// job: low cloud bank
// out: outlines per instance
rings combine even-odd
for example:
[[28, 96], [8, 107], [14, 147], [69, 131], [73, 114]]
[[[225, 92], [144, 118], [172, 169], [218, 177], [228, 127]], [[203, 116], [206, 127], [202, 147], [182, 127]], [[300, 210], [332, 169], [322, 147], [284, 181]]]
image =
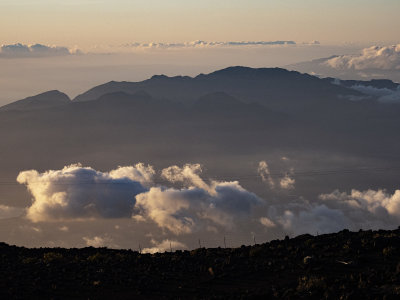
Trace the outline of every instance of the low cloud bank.
[[398, 223], [400, 220], [400, 190], [396, 190], [392, 195], [383, 190], [370, 190], [364, 191], [352, 190], [350, 194], [338, 192], [337, 190], [329, 194], [320, 195], [320, 199], [331, 205], [341, 209], [344, 209], [355, 218], [361, 212], [372, 217], [378, 218], [379, 220]]
[[396, 45], [388, 46], [375, 46], [368, 48], [362, 50], [361, 54], [357, 55], [344, 55], [333, 57], [324, 62], [325, 65], [335, 69], [342, 70], [349, 70], [347, 69], [360, 70], [376, 69], [381, 70], [400, 70], [400, 44]]
[[352, 230], [367, 229], [392, 228], [399, 225], [400, 219], [400, 190], [396, 190], [392, 195], [383, 190], [371, 190], [363, 191], [353, 190], [349, 193], [341, 192], [337, 190], [328, 194], [321, 194], [318, 198], [316, 202], [311, 202], [301, 197], [294, 202], [271, 205], [268, 209], [268, 216], [260, 219], [260, 223], [268, 229], [279, 227], [284, 231], [295, 235], [307, 233], [315, 234], [335, 232], [347, 228]]
[[0, 58], [19, 58], [40, 57], [63, 56], [81, 54], [82, 52], [78, 49], [72, 49], [65, 47], [55, 46], [51, 46], [39, 44], [27, 45], [19, 43], [15, 44], [3, 45], [0, 48]]
[[384, 103], [400, 103], [400, 86], [399, 86], [394, 90], [386, 88], [378, 88], [370, 86], [359, 85], [355, 85], [351, 87], [351, 88], [367, 95], [372, 96], [377, 98], [379, 102]]
[[[296, 45], [296, 42], [292, 41], [241, 41], [213, 42], [199, 40], [195, 41], [179, 43], [159, 43], [155, 42], [149, 43], [133, 43], [122, 45], [126, 48], [141, 49], [172, 49], [195, 48], [205, 48], [228, 47], [232, 47], [255, 46], [273, 46]], [[315, 43], [312, 44], [315, 45]]]
[[[168, 235], [178, 236], [197, 232], [212, 233], [240, 230], [251, 232], [283, 232], [296, 235], [306, 233], [328, 233], [347, 228], [353, 230], [364, 229], [391, 228], [399, 225], [400, 219], [400, 189], [391, 194], [384, 190], [369, 190], [363, 191], [353, 190], [349, 193], [336, 191], [326, 194], [322, 194], [313, 199], [306, 199], [300, 196], [286, 198], [286, 190], [295, 190], [294, 181], [290, 176], [294, 173], [292, 168], [283, 176], [277, 173], [278, 179], [273, 178], [266, 162], [262, 161], [259, 165], [260, 178], [270, 186], [269, 178], [274, 182], [273, 189], [269, 189], [272, 198], [262, 199], [241, 186], [238, 181], [227, 181], [205, 180], [201, 177], [202, 169], [199, 164], [188, 164], [181, 166], [171, 166], [162, 170], [157, 174], [152, 167], [140, 163], [133, 166], [120, 167], [108, 172], [102, 172], [78, 164], [67, 166], [60, 170], [52, 170], [42, 173], [33, 170], [21, 172], [17, 179], [19, 183], [25, 184], [33, 197], [31, 206], [26, 209], [26, 217], [33, 222], [81, 220], [108, 218], [131, 218], [133, 222], [143, 222], [150, 226], [157, 227], [165, 238], [160, 242], [152, 241], [153, 246], [143, 250], [150, 253], [187, 247], [183, 244], [172, 239]], [[84, 236], [87, 245], [99, 246], [112, 244], [112, 239], [107, 236]], [[0, 217], [13, 211], [10, 207], [0, 206]], [[165, 180], [163, 185], [155, 184], [154, 176], [159, 176]], [[288, 163], [289, 159], [283, 159], [283, 163]]]
[[73, 220], [99, 218], [130, 218], [155, 224], [160, 228], [177, 235], [192, 232], [196, 230], [218, 226], [226, 228], [233, 228], [234, 222], [243, 217], [250, 215], [252, 207], [261, 204], [262, 200], [252, 193], [246, 190], [237, 182], [222, 182], [212, 181], [208, 184], [200, 178], [201, 166], [196, 164], [179, 167], [174, 165], [161, 171], [161, 175], [169, 182], [174, 183], [181, 182], [184, 186], [180, 188], [170, 188], [162, 186], [155, 186], [152, 180], [155, 173], [153, 167], [140, 164], [133, 166], [120, 167], [109, 172], [102, 172], [78, 164], [65, 167], [61, 170], [52, 170], [42, 173], [33, 170], [21, 172], [17, 178], [18, 182], [26, 185], [33, 197], [32, 204], [27, 210], [27, 218], [34, 222], [39, 222], [63, 220]]

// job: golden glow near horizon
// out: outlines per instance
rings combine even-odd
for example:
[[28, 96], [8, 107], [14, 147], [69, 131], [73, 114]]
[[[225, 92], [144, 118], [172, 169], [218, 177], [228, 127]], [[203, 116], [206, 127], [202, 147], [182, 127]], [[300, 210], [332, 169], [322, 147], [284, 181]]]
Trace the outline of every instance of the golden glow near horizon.
[[325, 44], [344, 43], [389, 43], [398, 42], [398, 28], [400, 28], [400, 0], [353, 0], [349, 1], [339, 0], [306, 0], [302, 1], [294, 0], [281, 1], [263, 0], [198, 1], [182, 0], [57, 0], [1, 0], [0, 5], [0, 44], [25, 43], [39, 43], [86, 47], [97, 45], [116, 45], [135, 42], [183, 42], [196, 40], [217, 41], [225, 41], [262, 40], [266, 41], [281, 40], [293, 40], [300, 42], [318, 40]]

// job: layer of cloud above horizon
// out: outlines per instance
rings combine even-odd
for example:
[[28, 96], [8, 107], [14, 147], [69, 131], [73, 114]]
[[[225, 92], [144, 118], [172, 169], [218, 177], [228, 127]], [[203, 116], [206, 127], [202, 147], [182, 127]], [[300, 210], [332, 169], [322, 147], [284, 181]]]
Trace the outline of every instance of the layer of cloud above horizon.
[[127, 43], [120, 45], [95, 45], [86, 47], [84, 51], [76, 46], [74, 47], [51, 45], [46, 45], [38, 43], [34, 44], [14, 43], [16, 44], [4, 44], [0, 46], [0, 58], [40, 58], [62, 56], [80, 55], [87, 54], [119, 54], [150, 50], [183, 50], [206, 49], [235, 49], [246, 48], [269, 47], [287, 47], [300, 45], [305, 46], [316, 46], [320, 45], [320, 41], [314, 41], [298, 43], [292, 40], [260, 41], [207, 41], [198, 40], [187, 42], [137, 42]]
[[[177, 43], [160, 43], [156, 42], [146, 43], [139, 43], [137, 42], [128, 44], [124, 44], [123, 47], [130, 48], [157, 49], [172, 49], [191, 48], [230, 47], [253, 46], [275, 46], [296, 45], [296, 41], [229, 41], [225, 42], [207, 41], [198, 40], [196, 41]], [[312, 44], [319, 44], [319, 41], [313, 41]]]
[[[225, 181], [205, 180], [201, 178], [202, 170], [200, 164], [187, 164], [181, 167], [173, 166], [164, 169], [159, 173], [163, 181], [163, 185], [156, 184], [153, 177], [157, 174], [151, 166], [140, 163], [133, 166], [120, 167], [109, 172], [102, 172], [79, 165], [69, 165], [60, 170], [52, 170], [42, 173], [33, 170], [20, 172], [17, 181], [26, 185], [33, 197], [32, 203], [26, 210], [26, 218], [33, 222], [46, 222], [116, 218], [132, 219], [133, 222], [144, 223], [160, 230], [163, 234], [184, 235], [201, 232], [233, 231], [246, 228], [252, 232], [268, 231], [285, 232], [293, 234], [334, 232], [346, 228], [357, 230], [361, 228], [391, 228], [400, 222], [400, 189], [391, 194], [383, 190], [371, 190], [363, 191], [353, 190], [349, 193], [336, 191], [320, 195], [315, 199], [306, 200], [302, 197], [285, 199], [285, 185], [278, 190], [273, 186], [267, 185], [274, 197], [281, 198], [279, 202], [261, 198], [244, 188], [236, 181]], [[154, 249], [149, 248], [148, 252], [167, 248], [165, 239], [162, 243], [154, 242]], [[104, 238], [86, 238], [87, 245], [101, 244]], [[266, 176], [265, 169], [267, 162], [261, 164], [262, 174]], [[293, 170], [291, 176], [296, 176]]]
[[66, 47], [56, 46], [51, 46], [39, 44], [27, 45], [19, 43], [14, 44], [4, 45], [0, 46], [0, 58], [18, 58], [45, 57], [64, 56], [82, 54], [82, 52], [78, 49], [71, 49]]

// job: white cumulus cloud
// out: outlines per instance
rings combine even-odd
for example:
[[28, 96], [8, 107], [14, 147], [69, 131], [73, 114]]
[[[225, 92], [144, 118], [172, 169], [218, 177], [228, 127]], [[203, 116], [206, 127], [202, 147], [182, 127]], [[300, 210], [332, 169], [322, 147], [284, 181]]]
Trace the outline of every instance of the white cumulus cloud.
[[42, 173], [33, 170], [20, 172], [16, 180], [21, 184], [25, 184], [33, 197], [32, 204], [27, 211], [27, 218], [34, 222], [59, 220], [95, 218], [99, 217], [106, 218], [130, 218], [135, 204], [134, 196], [146, 190], [139, 181], [144, 178], [148, 178], [149, 174], [143, 175], [143, 170], [141, 164], [139, 169], [131, 167], [121, 167], [108, 173], [97, 171], [89, 167], [83, 167], [79, 164], [67, 166], [60, 170], [52, 170]]
[[235, 224], [241, 217], [250, 216], [253, 207], [262, 203], [261, 199], [254, 194], [244, 189], [237, 181], [227, 182], [211, 181], [207, 183], [200, 177], [201, 166], [197, 164], [187, 164], [182, 167], [174, 166], [162, 170], [161, 175], [171, 183], [183, 183], [183, 188], [174, 188], [155, 185], [152, 179], [155, 174], [154, 168], [140, 163], [133, 166], [120, 167], [109, 172], [101, 172], [89, 167], [83, 167], [78, 164], [67, 166], [60, 170], [52, 170], [42, 173], [33, 170], [20, 172], [17, 178], [18, 182], [26, 185], [33, 197], [32, 203], [27, 209], [26, 217], [33, 222], [38, 222], [103, 218], [131, 218], [139, 222], [146, 222], [157, 225], [160, 229], [169, 231], [176, 235], [193, 232], [194, 230], [220, 227], [227, 228], [233, 228]]
[[324, 64], [335, 69], [344, 70], [348, 69], [361, 70], [373, 69], [386, 70], [400, 70], [400, 44], [396, 45], [388, 46], [375, 46], [368, 48], [362, 50], [361, 54], [357, 55], [346, 55], [336, 56], [329, 59]]
[[392, 195], [383, 190], [376, 190], [359, 191], [354, 189], [348, 194], [343, 192], [335, 191], [329, 194], [324, 194], [320, 195], [320, 199], [326, 201], [331, 204], [341, 205], [348, 211], [369, 213], [378, 218], [385, 221], [389, 221], [388, 217], [394, 220], [400, 221], [400, 190], [396, 190]]
[[208, 192], [213, 193], [213, 189], [206, 183], [204, 181], [200, 176], [202, 169], [200, 164], [185, 164], [183, 167], [171, 166], [162, 170], [161, 176], [172, 183], [180, 182], [181, 183], [188, 187], [194, 186], [208, 191]]
[[140, 215], [155, 222], [161, 228], [166, 229], [177, 235], [190, 233], [201, 228], [207, 228], [210, 224], [221, 226], [227, 228], [233, 228], [236, 222], [242, 216], [250, 216], [252, 207], [263, 202], [255, 195], [241, 187], [238, 182], [222, 182], [218, 183], [214, 182], [212, 188], [212, 192], [208, 191], [211, 187], [207, 189], [199, 188], [194, 186], [180, 189], [157, 187], [153, 187], [149, 191], [136, 196], [136, 207], [140, 209]]

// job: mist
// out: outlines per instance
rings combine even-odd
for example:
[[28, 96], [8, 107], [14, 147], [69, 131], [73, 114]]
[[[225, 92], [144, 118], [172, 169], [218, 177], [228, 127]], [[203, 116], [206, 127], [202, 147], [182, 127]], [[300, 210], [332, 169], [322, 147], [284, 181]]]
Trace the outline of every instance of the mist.
[[147, 79], [156, 74], [164, 74], [170, 76], [181, 75], [194, 76], [200, 73], [208, 73], [214, 70], [234, 65], [273, 67], [283, 66], [319, 57], [329, 56], [339, 53], [351, 53], [361, 46], [340, 46], [306, 45], [300, 44], [296, 45], [275, 45], [243, 47], [163, 49], [142, 49], [122, 47], [103, 47], [81, 51], [74, 55], [50, 56], [43, 55], [35, 57], [0, 57], [0, 88], [3, 92], [0, 96], [0, 106], [13, 101], [54, 89], [64, 92], [72, 98], [94, 86], [110, 81], [138, 81]]

